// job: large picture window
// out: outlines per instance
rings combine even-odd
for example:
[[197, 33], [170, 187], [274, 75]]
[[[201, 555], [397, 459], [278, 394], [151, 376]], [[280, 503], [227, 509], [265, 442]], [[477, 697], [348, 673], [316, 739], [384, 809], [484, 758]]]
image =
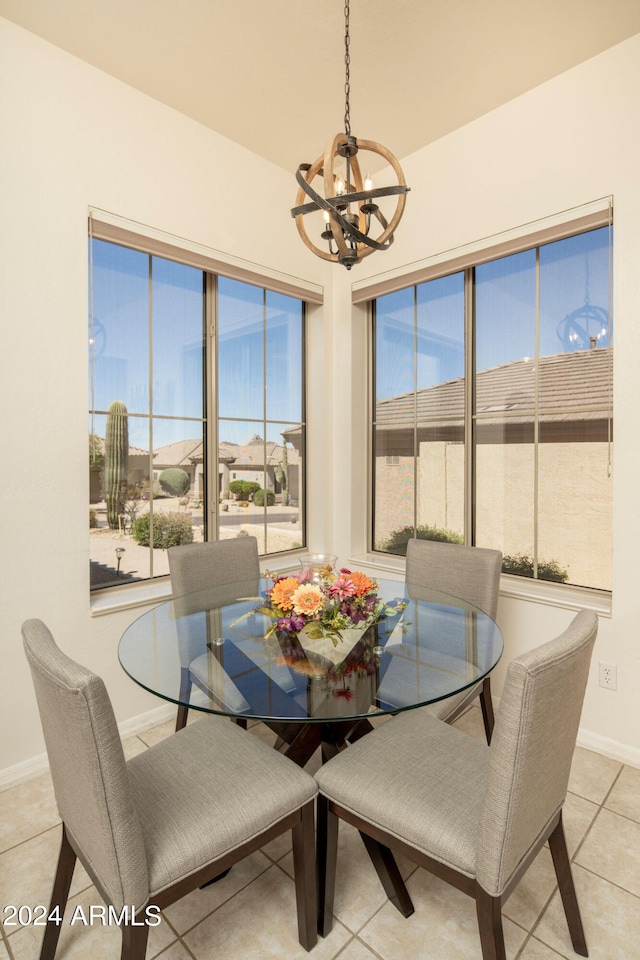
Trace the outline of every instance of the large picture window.
[[612, 352], [611, 291], [612, 227], [607, 225], [491, 259], [382, 295], [373, 301], [374, 345], [373, 499], [372, 549], [404, 556], [407, 540], [415, 536], [498, 548], [504, 553], [504, 573], [604, 590], [611, 590], [611, 536]]
[[167, 547], [184, 543], [251, 535], [257, 537], [261, 555], [281, 553], [304, 545], [304, 303], [301, 299], [102, 239], [90, 237], [89, 379], [90, 551], [90, 588], [98, 589], [168, 574]]

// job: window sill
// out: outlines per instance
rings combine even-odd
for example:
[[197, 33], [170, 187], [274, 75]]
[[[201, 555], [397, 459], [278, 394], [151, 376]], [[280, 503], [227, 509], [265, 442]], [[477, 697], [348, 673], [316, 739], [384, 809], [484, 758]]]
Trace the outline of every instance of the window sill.
[[[602, 616], [611, 617], [612, 609], [612, 594], [608, 592], [544, 581], [535, 581], [531, 579], [502, 574], [500, 588], [501, 596], [573, 610], [590, 609]], [[403, 557], [388, 557], [378, 554], [362, 554], [350, 558], [348, 563], [359, 568], [366, 568], [379, 576], [405, 580], [405, 562]]]
[[90, 611], [92, 616], [98, 616], [158, 603], [171, 598], [172, 594], [170, 578], [166, 576], [149, 581], [118, 587], [109, 587], [91, 594], [90, 601]]
[[[170, 576], [163, 576], [153, 580], [113, 587], [109, 587], [93, 592], [90, 597], [90, 612], [93, 617], [160, 603], [173, 597]], [[279, 574], [293, 572], [299, 569], [299, 559], [307, 550], [301, 550], [296, 553], [289, 553], [261, 558], [261, 570], [277, 569]]]

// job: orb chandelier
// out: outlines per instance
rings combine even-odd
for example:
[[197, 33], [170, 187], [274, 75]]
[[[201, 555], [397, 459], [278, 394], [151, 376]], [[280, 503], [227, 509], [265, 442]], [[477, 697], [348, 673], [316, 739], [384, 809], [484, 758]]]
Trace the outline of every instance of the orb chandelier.
[[[389, 150], [374, 141], [358, 139], [350, 133], [350, 65], [349, 0], [345, 0], [345, 100], [344, 133], [339, 133], [330, 140], [325, 151], [313, 164], [301, 163], [295, 175], [299, 187], [296, 198], [296, 204], [291, 211], [301, 238], [313, 253], [326, 260], [341, 263], [348, 269], [376, 250], [387, 250], [392, 243], [395, 230], [403, 214], [408, 190], [400, 164]], [[376, 154], [384, 159], [395, 173], [398, 184], [384, 187], [374, 187], [368, 176], [362, 177], [360, 158], [363, 152]], [[320, 247], [309, 238], [304, 221], [305, 216], [322, 210], [319, 237], [327, 245]], [[397, 196], [395, 211], [388, 222], [375, 201], [386, 196]]]

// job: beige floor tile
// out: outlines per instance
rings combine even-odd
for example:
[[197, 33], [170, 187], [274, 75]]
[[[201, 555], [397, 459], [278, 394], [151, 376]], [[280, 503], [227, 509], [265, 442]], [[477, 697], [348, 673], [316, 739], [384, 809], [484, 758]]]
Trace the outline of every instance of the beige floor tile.
[[50, 775], [47, 773], [29, 781], [7, 789], [0, 793], [0, 853], [52, 827], [60, 822], [56, 804]]
[[[638, 898], [626, 891], [578, 866], [574, 866], [573, 871], [590, 960], [640, 960], [640, 912]], [[534, 932], [535, 937], [554, 949], [563, 957], [575, 960], [576, 955], [573, 951], [559, 895], [557, 891]]]
[[164, 913], [177, 932], [181, 935], [193, 927], [254, 880], [271, 866], [271, 862], [259, 851], [233, 866], [228, 875], [217, 882], [193, 892], [165, 909]]
[[138, 734], [141, 741], [148, 746], [152, 746], [162, 741], [175, 732], [175, 719], [171, 719]]
[[640, 897], [640, 823], [628, 819], [606, 809], [602, 809], [595, 821], [584, 843], [576, 857], [576, 862], [603, 878], [610, 881]]
[[526, 930], [531, 931], [547, 904], [556, 886], [556, 877], [549, 848], [545, 846], [540, 852], [503, 907], [503, 914]]
[[531, 937], [527, 942], [522, 952], [519, 956], [518, 960], [558, 960], [561, 955], [536, 939]]
[[[545, 846], [540, 852], [504, 906], [503, 914], [527, 930], [531, 930], [545, 907], [557, 884], [555, 872], [549, 848]], [[587, 832], [598, 810], [598, 806], [582, 798], [570, 795], [565, 805], [563, 818], [565, 826], [565, 834], [570, 856], [572, 856]]]
[[[45, 833], [14, 848], [0, 855], [0, 904], [3, 908], [7, 904], [35, 906], [49, 904], [61, 841], [61, 828], [55, 827]], [[82, 867], [76, 863], [71, 890], [73, 895], [90, 886], [91, 881]], [[18, 930], [14, 928], [4, 928], [7, 936], [12, 937]]]
[[278, 862], [292, 850], [292, 837], [291, 830], [275, 838], [274, 840], [262, 847], [262, 852], [274, 862]]
[[[415, 908], [414, 915], [406, 920], [388, 901], [360, 932], [358, 937], [385, 960], [469, 960], [482, 957], [474, 900], [421, 869], [410, 878], [408, 886]], [[506, 918], [503, 923], [507, 959], [514, 960], [526, 937], [526, 932]]]
[[563, 821], [567, 846], [571, 858], [589, 829], [599, 809], [598, 805], [574, 794], [568, 793], [563, 810]]
[[[276, 865], [264, 873], [182, 938], [198, 960], [302, 960], [309, 956], [299, 943], [297, 936], [297, 919], [294, 884]], [[351, 936], [340, 924], [334, 924], [334, 928], [326, 939], [320, 938], [311, 955], [315, 960], [333, 960]]]
[[177, 941], [169, 947], [169, 948], [158, 955], [157, 960], [193, 960], [193, 956], [180, 941]]
[[148, 749], [147, 744], [137, 736], [133, 736], [127, 738], [122, 741], [124, 755], [126, 760], [138, 755]]
[[377, 956], [373, 953], [360, 941], [354, 938], [340, 954], [337, 960], [378, 960]]
[[621, 763], [577, 746], [574, 753], [568, 790], [572, 793], [599, 804], [602, 803], [619, 773], [622, 767]]
[[0, 960], [10, 960], [8, 951], [3, 941], [0, 941]]
[[640, 769], [625, 766], [621, 773], [605, 803], [606, 808], [640, 823]]

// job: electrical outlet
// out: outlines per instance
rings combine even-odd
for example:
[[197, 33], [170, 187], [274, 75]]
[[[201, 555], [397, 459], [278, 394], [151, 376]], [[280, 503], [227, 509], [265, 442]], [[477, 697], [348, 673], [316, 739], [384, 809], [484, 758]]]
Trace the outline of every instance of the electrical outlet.
[[615, 690], [617, 689], [617, 667], [615, 664], [599, 662], [599, 685], [604, 688]]

